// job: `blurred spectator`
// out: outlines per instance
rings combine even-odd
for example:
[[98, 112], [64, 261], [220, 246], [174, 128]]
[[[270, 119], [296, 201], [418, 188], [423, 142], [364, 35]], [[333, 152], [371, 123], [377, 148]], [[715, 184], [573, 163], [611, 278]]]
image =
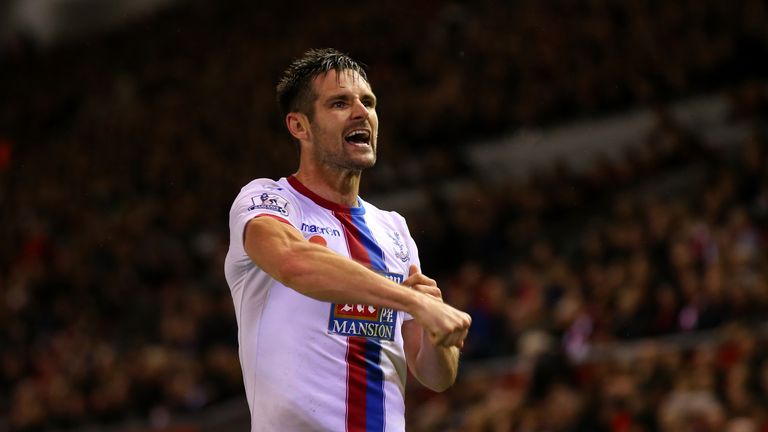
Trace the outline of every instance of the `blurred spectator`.
[[[0, 329], [0, 418], [13, 430], [68, 428], [91, 422], [109, 424], [137, 417], [162, 428], [174, 414], [194, 411], [242, 393], [233, 310], [220, 270], [227, 245], [226, 214], [238, 187], [254, 176], [275, 176], [295, 166], [293, 150], [274, 108], [273, 85], [282, 66], [312, 43], [338, 46], [368, 61], [381, 104], [381, 165], [366, 178], [365, 193], [391, 191], [417, 185], [425, 189], [429, 202], [409, 216], [426, 272], [437, 277], [448, 301], [473, 314], [474, 324], [464, 354], [465, 362], [511, 355], [536, 364], [498, 377], [489, 371], [470, 372], [448, 393], [437, 395], [411, 388], [410, 430], [598, 431], [765, 430], [768, 422], [768, 358], [764, 339], [747, 328], [762, 321], [768, 308], [768, 159], [765, 146], [766, 89], [768, 9], [762, 1], [750, 0], [736, 6], [716, 1], [654, 3], [642, 0], [607, 5], [599, 1], [555, 6], [534, 1], [476, 3], [357, 4], [353, 15], [342, 1], [324, 4], [326, 20], [305, 4], [267, 5], [251, 2], [194, 2], [98, 40], [7, 60], [0, 73], [0, 123]], [[531, 125], [654, 104], [657, 124], [643, 145], [615, 160], [604, 158], [577, 175], [562, 160], [521, 183], [483, 184], [467, 164], [461, 143]], [[734, 151], [704, 147], [694, 131], [686, 131], [663, 106], [665, 101], [743, 80], [745, 85], [729, 85], [732, 124], [747, 124], [753, 134]], [[631, 366], [618, 359], [587, 362], [591, 346], [716, 328], [729, 330], [722, 345], [703, 344], [684, 352], [651, 342]], [[700, 167], [680, 190], [664, 190], [665, 175]], [[442, 193], [444, 180], [461, 176], [470, 186], [451, 195]], [[291, 9], [296, 20], [289, 24], [271, 18]], [[375, 29], [367, 39], [359, 38], [360, 28]]]

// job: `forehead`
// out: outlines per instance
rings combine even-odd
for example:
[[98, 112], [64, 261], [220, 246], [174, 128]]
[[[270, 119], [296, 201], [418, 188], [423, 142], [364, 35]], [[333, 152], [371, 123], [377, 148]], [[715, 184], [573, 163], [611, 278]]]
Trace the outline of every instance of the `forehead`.
[[351, 92], [357, 95], [361, 95], [365, 94], [370, 95], [374, 94], [368, 82], [356, 72], [351, 70], [344, 70], [338, 74], [334, 69], [329, 72], [319, 75], [313, 79], [313, 86], [315, 91], [319, 98], [339, 93]]

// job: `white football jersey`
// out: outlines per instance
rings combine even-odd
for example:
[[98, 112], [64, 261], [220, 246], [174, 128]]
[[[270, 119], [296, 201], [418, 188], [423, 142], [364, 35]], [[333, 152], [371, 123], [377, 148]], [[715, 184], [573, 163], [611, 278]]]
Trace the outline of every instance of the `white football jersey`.
[[293, 226], [312, 242], [325, 245], [340, 255], [348, 257], [397, 282], [402, 282], [407, 276], [410, 263], [419, 265], [416, 248], [403, 218], [395, 212], [385, 212], [358, 198], [359, 207], [348, 208], [328, 201], [313, 193], [293, 177], [278, 180], [256, 179], [245, 186], [235, 200], [230, 212], [230, 245], [225, 263], [225, 273], [233, 299], [239, 331], [239, 352], [253, 431], [405, 431], [404, 394], [407, 372], [401, 329], [403, 321], [412, 318], [404, 312], [375, 305], [335, 304], [312, 299], [280, 283], [253, 263], [244, 250], [243, 240], [245, 224], [254, 217], [273, 217]]

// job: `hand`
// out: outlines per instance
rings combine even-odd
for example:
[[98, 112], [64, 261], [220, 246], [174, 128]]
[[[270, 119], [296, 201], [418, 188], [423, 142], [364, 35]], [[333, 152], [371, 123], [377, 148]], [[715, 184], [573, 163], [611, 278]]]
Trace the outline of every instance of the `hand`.
[[455, 347], [462, 348], [471, 323], [471, 316], [444, 303], [443, 303], [441, 291], [434, 280], [420, 273], [416, 265], [411, 265], [409, 272], [409, 277], [402, 283], [425, 295], [416, 310], [411, 312], [415, 320], [421, 324], [433, 344], [445, 347]]
[[416, 265], [411, 265], [409, 269], [409, 276], [402, 284], [422, 293], [429, 295], [438, 299], [443, 302], [441, 290], [437, 286], [436, 281], [421, 273]]

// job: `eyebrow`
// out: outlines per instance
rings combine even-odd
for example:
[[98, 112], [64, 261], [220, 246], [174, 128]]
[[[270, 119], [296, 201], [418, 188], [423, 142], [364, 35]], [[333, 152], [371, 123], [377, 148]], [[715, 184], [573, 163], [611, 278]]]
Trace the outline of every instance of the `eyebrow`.
[[351, 97], [349, 93], [336, 93], [338, 94], [333, 94], [326, 98], [326, 101], [345, 100], [351, 99]]
[[[326, 100], [326, 102], [330, 102], [340, 100], [347, 101], [353, 98], [352, 94], [347, 92], [339, 93], [330, 95]], [[375, 103], [377, 100], [376, 96], [372, 93], [365, 93], [360, 96], [360, 100], [364, 101], [367, 100], [371, 101]]]

